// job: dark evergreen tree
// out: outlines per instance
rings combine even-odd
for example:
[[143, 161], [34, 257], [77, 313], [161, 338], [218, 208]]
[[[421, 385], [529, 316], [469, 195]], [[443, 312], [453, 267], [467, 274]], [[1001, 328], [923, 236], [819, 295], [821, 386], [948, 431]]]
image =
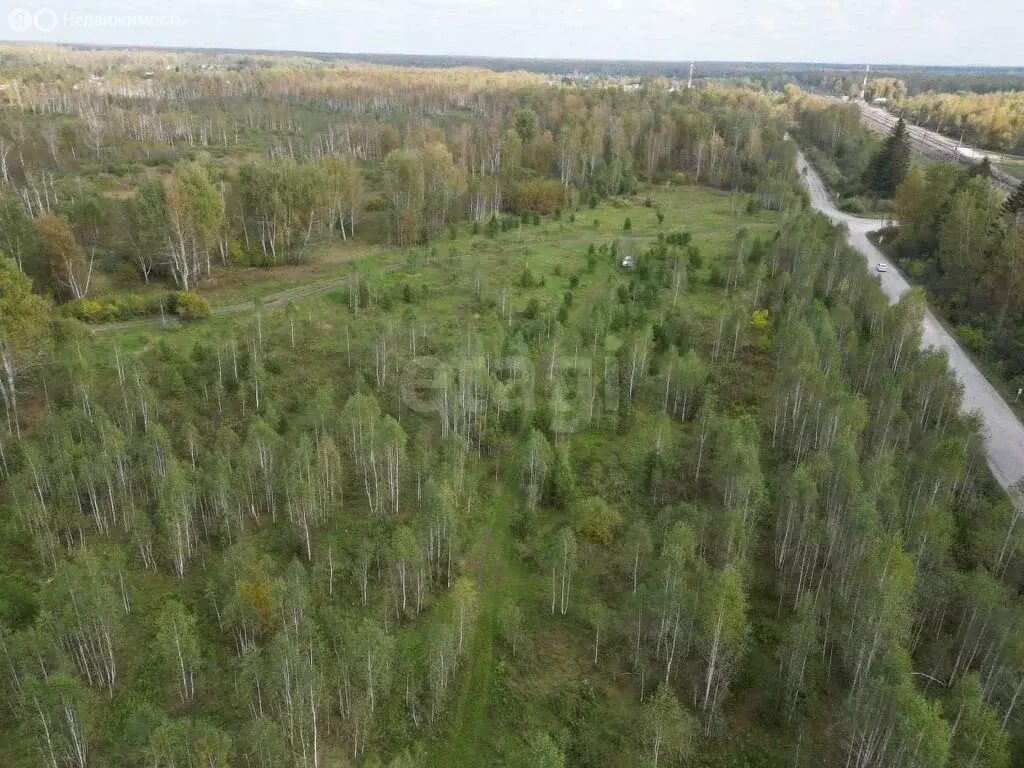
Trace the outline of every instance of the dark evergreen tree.
[[1024, 180], [1007, 199], [1004, 204], [1004, 211], [1010, 218], [1015, 219], [1024, 216]]
[[986, 155], [978, 165], [972, 167], [969, 174], [973, 177], [991, 178], [992, 173], [992, 167], [989, 159]]
[[873, 157], [866, 172], [866, 184], [870, 190], [881, 196], [891, 197], [897, 188], [908, 176], [910, 164], [910, 146], [909, 133], [902, 117], [895, 125], [881, 148]]

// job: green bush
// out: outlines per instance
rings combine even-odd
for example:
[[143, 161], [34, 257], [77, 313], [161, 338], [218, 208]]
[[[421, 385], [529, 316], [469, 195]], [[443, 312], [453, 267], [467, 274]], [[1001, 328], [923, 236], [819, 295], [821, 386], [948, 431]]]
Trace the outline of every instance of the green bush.
[[725, 273], [719, 265], [716, 264], [712, 266], [710, 277], [710, 284], [715, 287], [720, 288], [726, 287], [727, 277]]
[[143, 281], [142, 273], [139, 268], [134, 262], [128, 261], [122, 261], [115, 267], [115, 276], [117, 281], [120, 285], [130, 287], [140, 285]]
[[955, 334], [963, 346], [975, 355], [983, 357], [988, 357], [992, 350], [992, 343], [980, 329], [970, 326], [964, 325], [960, 325], [955, 328]]
[[197, 293], [189, 291], [181, 291], [176, 294], [175, 308], [174, 311], [180, 317], [185, 320], [198, 320], [212, 315], [212, 308], [209, 302]]
[[171, 303], [167, 294], [117, 294], [99, 298], [87, 298], [79, 299], [66, 303], [61, 310], [65, 315], [87, 323], [103, 323], [123, 321], [152, 316], [159, 313], [162, 302], [165, 306]]
[[855, 197], [846, 198], [841, 201], [839, 207], [844, 212], [856, 215], [865, 213], [866, 209], [863, 201], [859, 198]]

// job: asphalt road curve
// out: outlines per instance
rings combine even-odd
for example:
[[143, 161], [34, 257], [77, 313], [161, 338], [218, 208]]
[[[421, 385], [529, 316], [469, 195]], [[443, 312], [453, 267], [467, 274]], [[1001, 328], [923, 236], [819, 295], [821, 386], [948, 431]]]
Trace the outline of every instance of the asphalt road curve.
[[[947, 352], [950, 364], [964, 388], [963, 407], [966, 412], [978, 411], [988, 432], [986, 443], [989, 465], [996, 479], [1006, 490], [1024, 475], [1024, 427], [1010, 408], [930, 311], [924, 315], [922, 346], [940, 348]], [[890, 263], [887, 272], [878, 273], [875, 266], [880, 262], [888, 263], [887, 258], [867, 239], [867, 234], [882, 227], [884, 221], [856, 217], [840, 211], [836, 208], [821, 179], [801, 153], [798, 158], [798, 166], [805, 180], [813, 206], [836, 223], [843, 223], [849, 228], [849, 242], [865, 256], [870, 270], [880, 278], [883, 290], [893, 304], [911, 287], [899, 271]]]

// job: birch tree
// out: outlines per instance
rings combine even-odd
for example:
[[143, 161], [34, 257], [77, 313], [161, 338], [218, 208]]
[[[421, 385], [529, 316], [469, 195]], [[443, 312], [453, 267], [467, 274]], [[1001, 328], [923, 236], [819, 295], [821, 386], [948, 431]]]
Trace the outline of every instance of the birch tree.
[[18, 396], [19, 390], [30, 371], [42, 362], [49, 341], [48, 324], [49, 307], [46, 300], [32, 293], [30, 279], [21, 272], [13, 261], [0, 254], [0, 399], [4, 404], [8, 433], [20, 437], [21, 432], [18, 414]]
[[179, 600], [170, 600], [164, 603], [156, 620], [156, 649], [164, 664], [165, 668], [172, 671], [172, 675], [177, 681], [178, 693], [183, 703], [191, 702], [195, 695], [195, 674], [201, 659], [198, 636], [196, 628], [197, 622], [196, 618]]
[[660, 684], [655, 694], [648, 698], [643, 710], [643, 738], [649, 763], [653, 767], [677, 765], [689, 752], [692, 727], [691, 719], [666, 684]]
[[710, 728], [711, 722], [745, 649], [747, 631], [747, 602], [740, 574], [734, 566], [728, 566], [712, 576], [706, 596], [701, 601], [700, 627], [703, 669], [700, 702], [701, 709], [707, 713], [706, 730]]
[[60, 295], [73, 299], [80, 299], [88, 295], [93, 270], [94, 256], [87, 256], [83, 248], [78, 242], [67, 217], [47, 214], [37, 220], [42, 250], [49, 264], [51, 280]]

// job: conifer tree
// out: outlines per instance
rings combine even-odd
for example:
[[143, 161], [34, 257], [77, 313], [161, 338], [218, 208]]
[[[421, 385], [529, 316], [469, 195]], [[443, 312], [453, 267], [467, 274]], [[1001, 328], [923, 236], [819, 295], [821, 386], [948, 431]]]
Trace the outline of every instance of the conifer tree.
[[897, 188], [908, 176], [910, 165], [910, 143], [909, 134], [905, 123], [902, 118], [895, 125], [881, 148], [873, 157], [868, 167], [865, 180], [870, 190], [884, 197], [891, 197]]
[[1024, 181], [1022, 181], [1016, 189], [1006, 200], [1003, 207], [1004, 211], [1014, 222], [1024, 216]]

